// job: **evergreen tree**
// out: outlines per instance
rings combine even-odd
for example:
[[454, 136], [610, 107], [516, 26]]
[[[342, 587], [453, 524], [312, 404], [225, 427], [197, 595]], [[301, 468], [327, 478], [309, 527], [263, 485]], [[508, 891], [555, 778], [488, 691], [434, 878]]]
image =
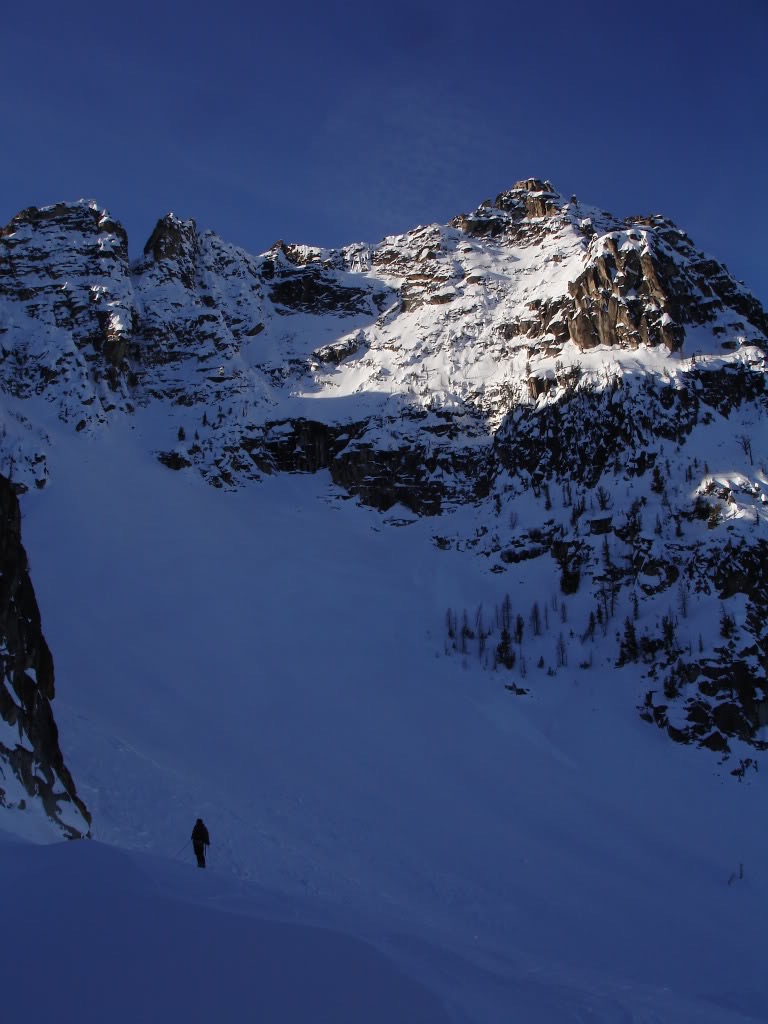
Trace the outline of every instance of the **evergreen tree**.
[[522, 645], [524, 629], [524, 620], [522, 615], [518, 614], [515, 623], [515, 639], [519, 647]]
[[508, 669], [512, 669], [515, 662], [515, 653], [512, 646], [512, 639], [508, 629], [503, 628], [501, 634], [500, 640], [496, 649], [496, 657], [497, 663], [502, 665]]
[[530, 620], [532, 629], [535, 636], [539, 636], [541, 633], [541, 619], [539, 607], [537, 601], [532, 605]]
[[607, 534], [604, 535], [602, 551], [603, 563], [606, 568], [611, 568], [613, 563], [612, 562], [611, 554]]
[[720, 623], [720, 633], [723, 638], [728, 639], [732, 637], [735, 631], [736, 625], [735, 618], [727, 612], [724, 607], [721, 608]]
[[556, 661], [558, 667], [565, 667], [567, 664], [567, 645], [564, 637], [562, 633], [560, 633], [556, 645]]
[[467, 641], [475, 638], [474, 632], [470, 629], [466, 610], [464, 610], [460, 638], [460, 650], [462, 654], [466, 654], [468, 649]]
[[506, 595], [502, 603], [501, 616], [501, 622], [502, 628], [508, 630], [511, 628], [512, 612], [511, 600], [508, 594]]
[[676, 639], [675, 632], [676, 626], [676, 622], [674, 617], [671, 612], [667, 615], [663, 615], [661, 620], [662, 632], [662, 639], [665, 649], [670, 650], [674, 646]]
[[583, 640], [592, 639], [594, 636], [596, 625], [596, 620], [594, 611], [590, 611], [587, 628], [581, 639]]
[[619, 665], [629, 662], [636, 662], [639, 656], [639, 648], [637, 640], [633, 621], [629, 616], [625, 619], [623, 639], [620, 644], [619, 657]]

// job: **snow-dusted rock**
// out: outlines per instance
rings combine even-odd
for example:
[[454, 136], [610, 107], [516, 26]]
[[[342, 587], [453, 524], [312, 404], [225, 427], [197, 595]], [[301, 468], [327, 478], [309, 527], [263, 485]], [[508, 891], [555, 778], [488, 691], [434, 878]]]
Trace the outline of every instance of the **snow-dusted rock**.
[[21, 541], [21, 514], [13, 485], [0, 475], [0, 806], [23, 809], [27, 803], [39, 802], [46, 813], [68, 837], [81, 836], [89, 830], [90, 816], [76, 789], [61, 752], [51, 705], [54, 694], [54, 668], [51, 653], [43, 635], [38, 607], [30, 577], [26, 553]]

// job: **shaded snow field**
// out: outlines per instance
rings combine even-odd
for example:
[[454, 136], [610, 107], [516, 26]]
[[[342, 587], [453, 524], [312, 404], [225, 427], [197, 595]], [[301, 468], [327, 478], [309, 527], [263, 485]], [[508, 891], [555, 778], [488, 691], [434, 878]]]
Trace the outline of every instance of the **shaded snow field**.
[[[435, 548], [430, 535], [451, 529], [449, 520], [421, 520], [400, 528], [333, 491], [327, 477], [280, 477], [236, 494], [217, 492], [187, 473], [173, 474], [142, 454], [127, 424], [100, 438], [55, 439], [49, 487], [24, 498], [23, 536], [57, 674], [56, 714], [66, 761], [94, 818], [94, 842], [33, 846], [48, 829], [20, 811], [0, 815], [7, 970], [2, 1004], [8, 1020], [148, 1021], [391, 1022], [731, 1024], [768, 1020], [765, 944], [768, 849], [764, 772], [737, 783], [709, 752], [676, 747], [633, 710], [644, 694], [639, 668], [615, 675], [607, 648], [588, 673], [566, 669], [530, 680], [532, 696], [512, 697], [501, 675], [444, 655], [446, 608], [492, 607], [506, 595], [523, 614], [557, 587], [556, 567], [537, 560], [496, 575], [485, 559]], [[186, 841], [199, 814], [213, 837], [209, 871], [198, 871]]]

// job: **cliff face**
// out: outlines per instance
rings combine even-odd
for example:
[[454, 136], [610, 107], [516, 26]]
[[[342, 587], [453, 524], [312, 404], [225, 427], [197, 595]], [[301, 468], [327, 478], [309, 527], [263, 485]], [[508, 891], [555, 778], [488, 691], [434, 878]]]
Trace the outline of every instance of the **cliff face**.
[[[358, 243], [334, 250], [280, 242], [255, 257], [170, 214], [159, 221], [139, 260], [130, 263], [124, 230], [106, 213], [87, 201], [21, 212], [0, 234], [0, 383], [10, 400], [2, 415], [0, 453], [22, 486], [44, 489], [50, 472], [51, 426], [93, 436], [130, 421], [136, 440], [171, 470], [196, 473], [216, 488], [238, 489], [274, 473], [327, 473], [344, 492], [401, 520], [404, 515], [449, 516], [458, 508], [473, 510], [458, 535], [436, 524], [435, 542], [486, 558], [492, 571], [513, 573], [518, 560], [554, 558], [562, 570], [564, 592], [577, 593], [584, 622], [569, 640], [611, 646], [633, 612], [619, 662], [647, 659], [649, 684], [642, 713], [671, 734], [722, 749], [732, 740], [758, 746], [765, 699], [766, 596], [751, 578], [740, 600], [719, 582], [729, 560], [759, 574], [768, 519], [768, 475], [764, 460], [768, 318], [755, 298], [663, 215], [621, 219], [558, 193], [549, 182], [528, 178], [447, 225], [425, 225], [370, 245]], [[693, 601], [705, 604], [717, 624], [719, 601], [727, 604], [726, 637], [686, 635], [681, 608]], [[738, 715], [716, 709], [733, 702], [726, 689], [728, 664], [742, 664]]]
[[89, 812], [77, 795], [73, 780], [63, 760], [51, 705], [54, 695], [54, 671], [53, 658], [43, 635], [38, 607], [30, 577], [26, 553], [21, 541], [21, 517], [18, 501], [12, 486], [5, 477], [0, 477], [0, 717], [2, 724], [0, 735], [0, 805], [23, 809], [27, 801], [39, 800], [49, 817], [58, 824], [66, 836], [73, 838], [86, 834], [90, 824]]

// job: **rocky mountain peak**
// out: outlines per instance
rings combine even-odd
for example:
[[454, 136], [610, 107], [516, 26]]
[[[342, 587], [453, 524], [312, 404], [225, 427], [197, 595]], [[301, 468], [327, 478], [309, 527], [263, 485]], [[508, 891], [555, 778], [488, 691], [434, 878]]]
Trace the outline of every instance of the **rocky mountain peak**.
[[41, 257], [46, 248], [52, 250], [66, 246], [69, 250], [73, 245], [84, 255], [90, 253], [104, 259], [127, 259], [127, 234], [121, 224], [113, 219], [110, 214], [93, 200], [82, 199], [74, 202], [62, 202], [39, 208], [33, 207], [20, 211], [0, 232], [0, 238], [10, 259], [17, 252], [28, 248], [33, 237], [38, 243], [46, 242], [38, 248]]
[[514, 213], [520, 216], [535, 217], [554, 216], [562, 207], [564, 200], [554, 189], [550, 182], [534, 178], [528, 178], [515, 183], [511, 189], [500, 194], [495, 201], [495, 207], [509, 213]]
[[467, 233], [481, 237], [503, 237], [510, 241], [535, 243], [548, 231], [556, 229], [551, 225], [538, 223], [557, 218], [560, 224], [582, 216], [573, 200], [569, 203], [555, 190], [550, 182], [535, 178], [519, 180], [509, 189], [500, 193], [493, 201], [487, 199], [471, 214], [461, 214], [452, 221], [452, 225]]
[[196, 260], [200, 245], [196, 223], [192, 220], [182, 221], [170, 212], [158, 221], [144, 248], [145, 257], [150, 257], [156, 264], [171, 263], [175, 265], [172, 271], [169, 267], [169, 273], [173, 273], [180, 278], [185, 287], [190, 288], [194, 286]]

